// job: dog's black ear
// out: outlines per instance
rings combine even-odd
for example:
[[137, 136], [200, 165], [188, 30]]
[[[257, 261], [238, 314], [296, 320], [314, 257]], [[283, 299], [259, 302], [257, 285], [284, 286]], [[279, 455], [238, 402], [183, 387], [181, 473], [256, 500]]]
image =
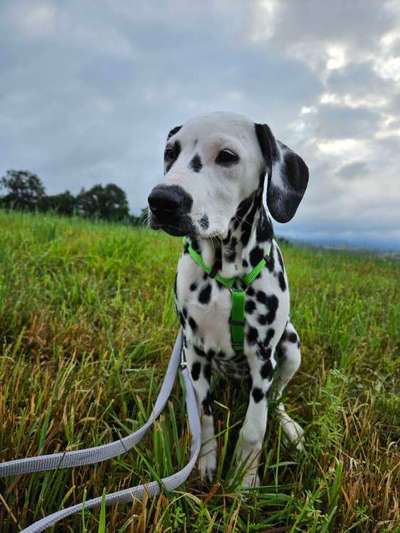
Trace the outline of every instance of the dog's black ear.
[[170, 130], [167, 137], [167, 140], [174, 135], [181, 129], [182, 125], [178, 126], [177, 126]]
[[308, 183], [309, 173], [308, 168], [303, 159], [281, 142], [276, 140], [267, 124], [259, 124], [255, 123], [255, 129], [256, 135], [266, 164], [268, 175], [268, 179], [264, 185], [264, 191], [263, 198], [271, 214], [276, 221], [284, 223], [292, 219], [301, 201], [306, 189]]

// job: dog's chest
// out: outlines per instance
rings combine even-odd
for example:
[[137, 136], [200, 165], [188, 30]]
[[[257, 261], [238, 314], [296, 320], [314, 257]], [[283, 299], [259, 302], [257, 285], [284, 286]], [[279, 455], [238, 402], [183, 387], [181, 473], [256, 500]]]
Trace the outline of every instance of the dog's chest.
[[212, 279], [203, 277], [187, 285], [182, 292], [182, 297], [178, 301], [178, 306], [184, 314], [187, 323], [186, 332], [189, 337], [193, 339], [195, 343], [200, 343], [207, 354], [210, 350], [217, 353], [223, 351], [226, 358], [232, 351], [230, 339], [230, 331], [229, 322], [231, 310], [231, 296], [229, 290], [220, 286]]
[[204, 275], [199, 276], [191, 261], [184, 257], [179, 266], [178, 271], [176, 290], [176, 299], [177, 309], [184, 327], [187, 343], [193, 348], [197, 349], [197, 353], [203, 353], [211, 362], [214, 369], [226, 377], [242, 378], [248, 375], [248, 366], [246, 356], [242, 354], [237, 354], [233, 351], [231, 343], [230, 322], [229, 324], [232, 303], [230, 291], [219, 284], [208, 276]]
[[206, 356], [212, 362], [212, 366], [222, 374], [228, 377], [242, 378], [248, 376], [248, 356], [259, 352], [262, 356], [262, 347], [274, 346], [282, 333], [286, 323], [289, 311], [287, 290], [283, 291], [279, 285], [279, 272], [271, 272], [266, 268], [246, 291], [244, 337], [244, 353], [235, 353], [232, 347], [230, 321], [232, 302], [231, 292], [208, 276], [200, 273], [190, 257], [184, 255], [179, 262], [176, 289], [176, 301], [178, 313], [180, 317], [189, 351]]

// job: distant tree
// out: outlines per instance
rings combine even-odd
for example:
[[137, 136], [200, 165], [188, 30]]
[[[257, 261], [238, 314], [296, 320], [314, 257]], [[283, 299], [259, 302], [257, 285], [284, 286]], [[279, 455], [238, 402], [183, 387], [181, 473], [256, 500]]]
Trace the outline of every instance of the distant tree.
[[148, 208], [142, 208], [141, 211], [140, 215], [136, 217], [135, 215], [130, 215], [130, 223], [134, 226], [146, 226], [148, 221]]
[[7, 191], [7, 194], [1, 198], [1, 205], [10, 209], [29, 210], [34, 210], [38, 208], [40, 202], [45, 196], [45, 189], [40, 178], [29, 171], [15, 170], [8, 170], [5, 177], [4, 175], [0, 180], [0, 186]]
[[130, 223], [143, 226], [145, 217], [145, 209], [138, 218], [129, 214], [129, 207], [126, 194], [120, 187], [111, 183], [104, 186], [99, 184], [88, 190], [83, 189], [76, 197], [68, 190], [60, 194], [46, 195], [45, 190], [40, 178], [35, 174], [26, 170], [8, 170], [0, 180], [0, 189], [5, 189], [6, 194], [0, 197], [0, 207], [5, 207], [9, 209], [50, 212], [68, 216], [75, 214], [87, 217]]
[[114, 184], [107, 184], [106, 186], [96, 185], [86, 191], [83, 188], [77, 197], [77, 212], [85, 217], [98, 218], [115, 221], [121, 221], [129, 218], [129, 207], [126, 194], [121, 188]]
[[68, 190], [63, 193], [54, 195], [44, 196], [41, 200], [38, 208], [42, 211], [48, 212], [49, 211], [62, 215], [70, 216], [74, 214], [76, 209], [77, 200]]

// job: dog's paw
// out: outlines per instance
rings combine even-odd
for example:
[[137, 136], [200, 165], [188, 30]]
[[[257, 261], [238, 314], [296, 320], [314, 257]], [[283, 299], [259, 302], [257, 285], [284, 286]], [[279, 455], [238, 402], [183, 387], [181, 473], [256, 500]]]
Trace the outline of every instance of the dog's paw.
[[305, 450], [304, 445], [304, 431], [302, 427], [286, 413], [284, 406], [281, 403], [278, 407], [278, 413], [282, 429], [287, 439], [299, 452], [303, 452]]
[[296, 440], [294, 442], [295, 447], [297, 451], [302, 453], [305, 452], [305, 448], [304, 444], [305, 442], [304, 435], [304, 431], [299, 425], [298, 427], [298, 436]]
[[304, 431], [302, 427], [298, 423], [292, 419], [288, 420], [284, 420], [286, 421], [282, 423], [282, 428], [285, 435], [291, 444], [295, 446], [296, 450], [300, 452], [304, 452], [305, 448], [304, 447]]
[[203, 482], [211, 482], [213, 481], [216, 469], [217, 457], [216, 449], [214, 449], [206, 452], [201, 455], [198, 461], [198, 466], [200, 474], [200, 477]]

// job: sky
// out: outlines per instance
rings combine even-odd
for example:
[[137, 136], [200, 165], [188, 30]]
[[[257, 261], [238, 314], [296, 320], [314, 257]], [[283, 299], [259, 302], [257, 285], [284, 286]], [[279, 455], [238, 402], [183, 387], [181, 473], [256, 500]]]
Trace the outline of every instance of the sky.
[[162, 180], [162, 152], [168, 130], [190, 118], [211, 111], [233, 111], [247, 115], [256, 122], [268, 123], [276, 137], [300, 154], [311, 169], [309, 186], [295, 218], [286, 225], [275, 224], [278, 234], [307, 241], [400, 249], [400, 2], [371, 0], [287, 0], [149, 0], [145, 2], [137, 0], [52, 0], [0, 0], [0, 176], [10, 169], [27, 169], [41, 176], [49, 194], [70, 190], [76, 193], [97, 183], [116, 183], [125, 190], [133, 213], [146, 206], [150, 189]]

